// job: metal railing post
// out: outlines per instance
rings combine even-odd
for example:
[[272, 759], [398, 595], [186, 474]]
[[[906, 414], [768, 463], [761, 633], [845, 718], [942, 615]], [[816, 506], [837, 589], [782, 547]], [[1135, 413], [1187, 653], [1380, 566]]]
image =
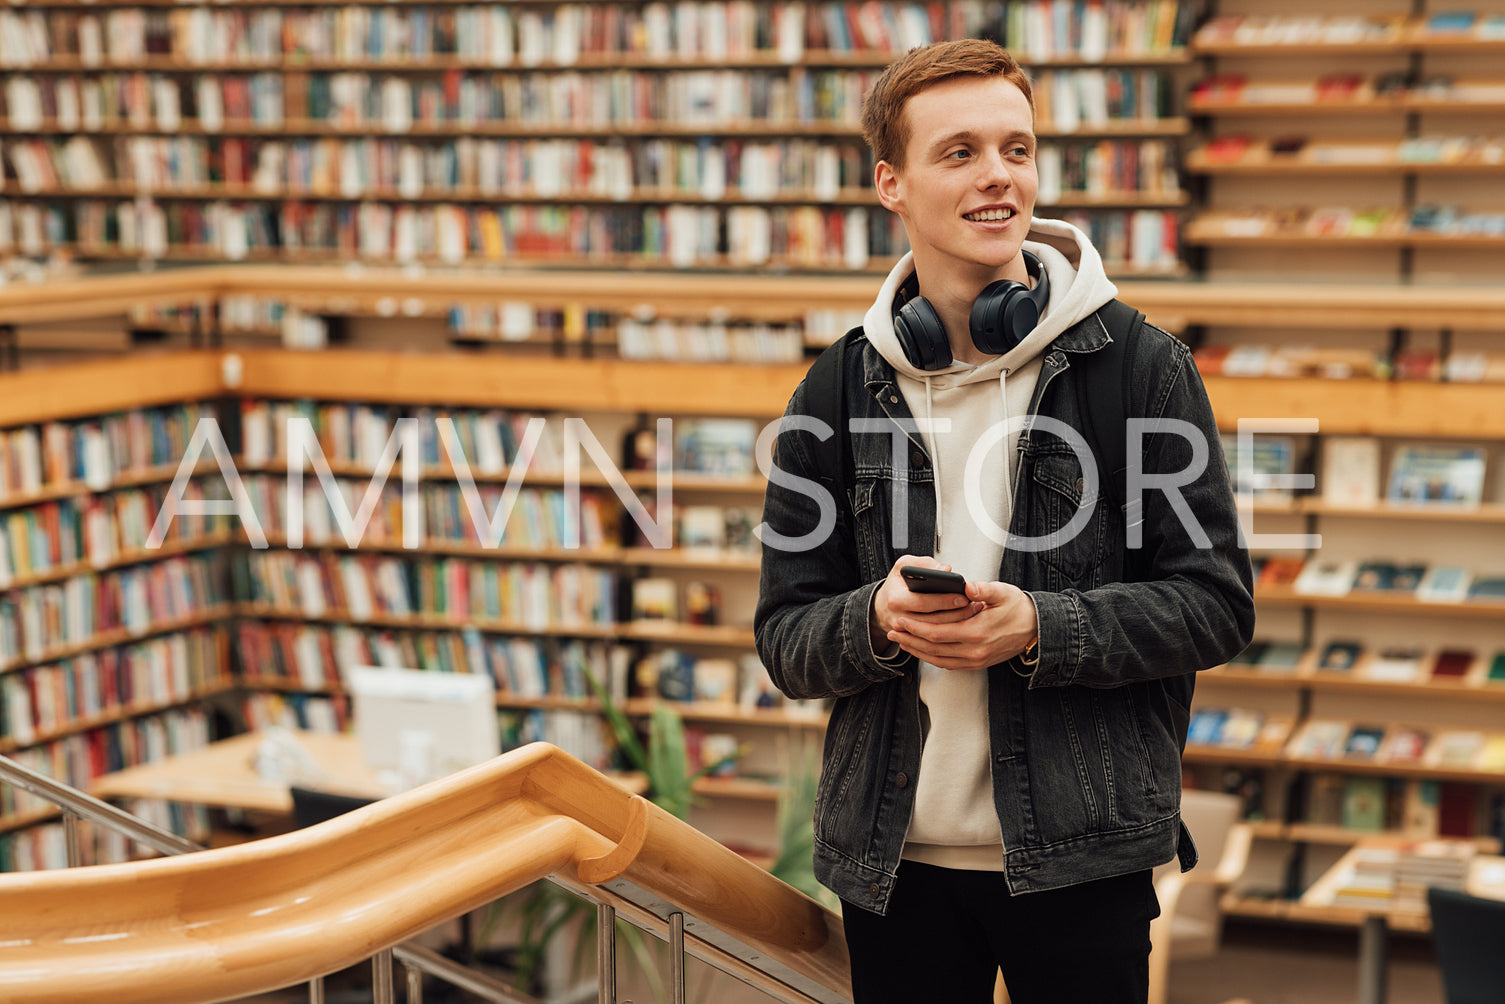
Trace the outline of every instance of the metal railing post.
[[308, 982], [309, 1004], [325, 1004], [324, 985], [324, 981], [323, 977], [316, 977]]
[[405, 1004], [422, 1004], [423, 990], [423, 973], [417, 966], [405, 960], [403, 964], [406, 976], [406, 999]]
[[79, 827], [80, 817], [72, 811], [64, 810], [62, 814], [62, 818], [67, 867], [72, 868], [81, 866], [83, 862]]
[[373, 975], [373, 1004], [395, 1004], [395, 991], [393, 979], [393, 955], [390, 948], [377, 953], [372, 957]]
[[670, 937], [669, 941], [671, 978], [670, 985], [670, 999], [673, 1004], [685, 1004], [686, 996], [685, 949], [684, 914], [678, 910], [670, 914]]
[[616, 989], [615, 930], [616, 910], [611, 906], [602, 902], [598, 907], [597, 927], [598, 995], [598, 1004], [617, 1004]]

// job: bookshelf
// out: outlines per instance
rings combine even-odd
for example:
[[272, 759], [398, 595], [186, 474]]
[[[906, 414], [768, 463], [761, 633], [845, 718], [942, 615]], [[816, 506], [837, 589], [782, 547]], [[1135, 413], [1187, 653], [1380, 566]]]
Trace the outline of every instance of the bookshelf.
[[[1194, 711], [1224, 712], [1239, 723], [1232, 740], [1189, 744], [1185, 763], [1197, 782], [1241, 792], [1262, 821], [1252, 867], [1225, 909], [1243, 916], [1300, 920], [1283, 906], [1327, 868], [1341, 848], [1372, 832], [1469, 837], [1497, 848], [1505, 802], [1505, 777], [1496, 750], [1505, 749], [1505, 737], [1496, 734], [1503, 687], [1492, 671], [1495, 652], [1505, 652], [1500, 605], [1485, 597], [1428, 598], [1416, 590], [1342, 588], [1329, 595], [1300, 579], [1299, 570], [1329, 560], [1339, 568], [1404, 557], [1428, 566], [1482, 566], [1492, 574], [1501, 533], [1501, 425], [1494, 416], [1499, 384], [1449, 381], [1410, 373], [1398, 364], [1388, 376], [1365, 373], [1347, 378], [1204, 376], [1221, 428], [1232, 434], [1240, 417], [1315, 419], [1304, 432], [1293, 435], [1297, 471], [1317, 473], [1316, 490], [1281, 497], [1254, 495], [1245, 530], [1320, 535], [1320, 549], [1253, 544], [1256, 561], [1284, 571], [1256, 582], [1259, 626], [1248, 657], [1200, 675]], [[1346, 297], [1345, 285], [1292, 289], [1298, 300], [1321, 289], [1333, 302], [1306, 321], [1304, 301], [1275, 309], [1269, 324], [1373, 349], [1399, 363], [1407, 352], [1494, 351], [1487, 322], [1459, 303], [1459, 314], [1394, 311], [1387, 321]], [[1451, 506], [1390, 498], [1400, 448], [1421, 444], [1482, 450], [1487, 470], [1477, 501]], [[1202, 341], [1280, 338], [1254, 310], [1242, 318], [1208, 305], [1190, 310]], [[1373, 445], [1372, 491], [1360, 501], [1339, 494], [1348, 484], [1327, 451], [1329, 442], [1355, 440]], [[1347, 743], [1351, 737], [1409, 734], [1419, 737], [1414, 758]], [[1330, 723], [1336, 745], [1313, 751], [1301, 735], [1319, 723]], [[1353, 645], [1355, 662], [1324, 666], [1329, 646]], [[1467, 291], [1409, 286], [1407, 294], [1469, 297]], [[1444, 759], [1443, 746], [1466, 733], [1472, 746]], [[1398, 653], [1415, 649], [1414, 673], [1396, 668]], [[1452, 649], [1459, 664], [1442, 676], [1439, 660]], [[1450, 329], [1449, 340], [1426, 340], [1434, 326]]]
[[893, 55], [930, 40], [986, 34], [1006, 41], [1036, 73], [1041, 102], [1042, 205], [1092, 232], [1115, 275], [1180, 273], [1177, 227], [1186, 199], [1176, 166], [1189, 123], [1177, 107], [1193, 5], [1172, 0], [1109, 0], [1075, 24], [1070, 3], [740, 2], [578, 4], [532, 0], [488, 7], [454, 3], [278, 4], [42, 4], [0, 11], [0, 252], [102, 261], [217, 259], [242, 261], [556, 264], [639, 268], [883, 272], [906, 247], [901, 226], [875, 203], [870, 160], [857, 128], [861, 94]]
[[[5, 396], [4, 423], [71, 418], [47, 380], [68, 380], [118, 407], [208, 399], [349, 402], [397, 417], [442, 407], [457, 420], [499, 409], [519, 415], [586, 414], [608, 451], [644, 416], [767, 418], [780, 412], [804, 365], [716, 365], [595, 358], [568, 344], [549, 356], [501, 346], [466, 352], [344, 351], [327, 355], [250, 348], [155, 356], [140, 351], [117, 360], [5, 378], [31, 395]], [[165, 303], [199, 303], [212, 318], [218, 301], [244, 295], [278, 295], [328, 314], [368, 312], [382, 298], [421, 299], [432, 329], [452, 303], [513, 299], [551, 310], [573, 303], [625, 310], [649, 301], [665, 314], [691, 319], [719, 310], [779, 315], [813, 328], [805, 313], [812, 302], [860, 310], [871, 294], [871, 278], [532, 273], [269, 268], [241, 264], [131, 277], [139, 296]], [[268, 722], [324, 701], [337, 720], [342, 692], [324, 652], [387, 651], [393, 661], [441, 668], [467, 666], [475, 651], [516, 641], [544, 651], [608, 660], [611, 647], [690, 651], [718, 660], [749, 651], [751, 634], [731, 617], [715, 626], [614, 623], [556, 630], [512, 623], [470, 639], [445, 613], [415, 605], [413, 613], [352, 618], [328, 601], [323, 614], [311, 615], [298, 598], [263, 609], [238, 600], [215, 621], [231, 644], [276, 671], [241, 674], [215, 702], [241, 701], [247, 717]], [[1384, 440], [1505, 441], [1496, 385], [1402, 379], [1244, 378], [1212, 374], [1205, 380], [1223, 429], [1232, 432], [1240, 417], [1315, 416], [1322, 436], [1363, 435]], [[1259, 282], [1124, 285], [1124, 297], [1195, 332], [1244, 325], [1323, 329], [1341, 336], [1406, 320], [1470, 330], [1488, 326], [1505, 306], [1499, 291], [1349, 284], [1282, 288], [1278, 298]], [[1480, 683], [1424, 679], [1406, 683], [1231, 665], [1201, 675], [1198, 707], [1244, 707], [1286, 719], [1291, 731], [1307, 720], [1382, 721], [1493, 732], [1501, 691]], [[1291, 867], [1311, 873], [1362, 832], [1285, 808], [1320, 776], [1456, 783], [1487, 793], [1505, 789], [1497, 771], [1383, 768], [1294, 756], [1283, 741], [1266, 750], [1189, 746], [1187, 770], [1205, 784], [1222, 784], [1227, 771], [1260, 779], [1266, 809], [1255, 861], [1280, 884]], [[645, 577], [714, 580], [725, 589], [727, 610], [755, 588], [755, 561], [685, 549], [645, 549], [618, 538], [573, 551], [549, 543], [493, 552], [428, 527], [422, 550], [402, 549], [392, 521], [361, 549], [359, 559], [435, 568], [446, 559], [609, 569], [620, 585]], [[1289, 587], [1260, 588], [1261, 636], [1304, 640], [1309, 650], [1350, 631], [1377, 645], [1395, 636], [1470, 637], [1485, 656], [1499, 645], [1498, 612], [1475, 616], [1476, 605], [1296, 596]], [[1256, 506], [1255, 530], [1315, 530], [1366, 555], [1387, 542], [1451, 526], [1477, 555], [1501, 529], [1499, 489], [1492, 486], [1478, 509], [1419, 510], [1386, 501], [1360, 506], [1308, 495]], [[820, 735], [820, 713], [688, 702], [675, 704], [693, 729], [730, 733], [765, 751]], [[54, 320], [125, 312], [130, 303], [118, 276], [0, 290], [5, 316]], [[736, 843], [768, 826], [766, 769], [750, 767], [741, 784], [708, 783], [696, 822]], [[675, 479], [675, 502], [754, 506], [763, 488], [758, 477], [684, 477]], [[595, 718], [601, 709], [589, 696], [513, 693], [499, 698], [499, 713], [513, 718], [539, 709]], [[350, 556], [337, 536], [295, 554], [321, 570]], [[330, 450], [332, 474], [364, 487], [375, 467]], [[286, 478], [285, 462], [241, 464], [244, 477], [277, 486]], [[566, 483], [559, 471], [529, 468], [523, 487], [545, 494]], [[423, 467], [422, 483], [441, 498], [452, 470], [438, 462]], [[609, 484], [584, 463], [584, 491], [615, 507]], [[476, 478], [481, 491], [499, 491], [514, 471], [506, 463]], [[413, 320], [404, 345], [444, 350], [443, 336], [422, 339]], [[626, 471], [623, 479], [640, 495], [654, 487], [652, 472]], [[130, 480], [171, 479], [171, 470], [161, 465]], [[250, 553], [243, 543], [208, 548], [227, 557]], [[625, 706], [638, 719], [652, 704], [634, 697]], [[265, 529], [275, 549], [286, 541], [270, 519]], [[41, 503], [59, 491], [24, 497]]]
[[[212, 516], [189, 518], [168, 533], [160, 550], [145, 547], [153, 516], [177, 467], [173, 451], [182, 449], [209, 393], [190, 376], [194, 366], [142, 367], [135, 372], [160, 376], [122, 394], [117, 381], [132, 374], [130, 365], [116, 366], [111, 380], [89, 365], [68, 376], [11, 381], [0, 426], [0, 602], [5, 626], [0, 644], [0, 753], [83, 788], [105, 772], [204, 745], [213, 737], [209, 707], [232, 689], [226, 636], [220, 624], [230, 608], [219, 584], [218, 554], [229, 541], [228, 524]], [[0, 868], [57, 866], [64, 857], [64, 836], [53, 810], [26, 793], [7, 790], [0, 798]], [[181, 832], [202, 833], [207, 822], [201, 813], [144, 801], [134, 809]], [[87, 839], [85, 853], [100, 861], [126, 855], [124, 843], [102, 834]], [[204, 499], [204, 483], [196, 478], [185, 485], [185, 497]]]
[[1189, 42], [1204, 74], [1187, 97], [1187, 112], [1200, 127], [1183, 163], [1199, 208], [1183, 230], [1193, 267], [1211, 276], [1250, 275], [1346, 279], [1366, 272], [1426, 283], [1470, 282], [1498, 261], [1505, 218], [1495, 198], [1501, 159], [1492, 133], [1505, 106], [1505, 80], [1497, 71], [1505, 40], [1499, 28], [1505, 10], [1491, 0], [1460, 6], [1413, 0], [1357, 10], [1337, 4], [1300, 12], [1273, 0], [1219, 0]]

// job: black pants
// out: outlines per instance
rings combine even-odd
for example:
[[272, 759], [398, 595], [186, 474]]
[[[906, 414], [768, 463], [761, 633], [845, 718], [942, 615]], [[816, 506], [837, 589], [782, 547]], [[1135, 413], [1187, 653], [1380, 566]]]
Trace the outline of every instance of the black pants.
[[1148, 991], [1149, 924], [1160, 912], [1148, 870], [1061, 889], [1010, 896], [1003, 873], [956, 870], [902, 861], [888, 913], [881, 916], [844, 901], [842, 912], [851, 961], [855, 1004], [989, 1004], [997, 972], [1001, 967], [1013, 1004], [1145, 1004]]

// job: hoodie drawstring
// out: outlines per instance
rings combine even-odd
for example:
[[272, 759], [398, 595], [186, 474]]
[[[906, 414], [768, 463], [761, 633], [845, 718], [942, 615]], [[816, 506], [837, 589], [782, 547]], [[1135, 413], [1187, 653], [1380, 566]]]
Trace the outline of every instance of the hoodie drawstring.
[[933, 489], [935, 498], [936, 527], [935, 525], [936, 550], [939, 550], [943, 527], [942, 516], [942, 493], [940, 468], [940, 452], [936, 444], [933, 426], [932, 382], [928, 374], [924, 379], [926, 391], [926, 420], [929, 427], [929, 447], [932, 460]]
[[[1005, 494], [1007, 502], [1007, 512], [1012, 514], [1014, 505], [1013, 490], [1013, 458], [1011, 452], [1007, 449], [1008, 437], [1006, 433], [1003, 441], [1004, 457], [1004, 470], [1003, 475]], [[1003, 412], [1006, 431], [1009, 427], [1010, 419], [1007, 396], [1007, 377], [1011, 371], [1007, 368], [1003, 368], [1000, 372], [1000, 391], [1002, 396]]]

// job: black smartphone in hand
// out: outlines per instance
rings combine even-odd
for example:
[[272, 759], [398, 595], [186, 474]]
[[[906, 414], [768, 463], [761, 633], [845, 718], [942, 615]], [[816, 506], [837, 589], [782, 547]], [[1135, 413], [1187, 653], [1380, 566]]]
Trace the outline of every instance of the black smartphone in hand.
[[966, 580], [961, 573], [919, 566], [903, 566], [900, 570], [901, 575], [912, 592], [921, 593], [964, 593]]

